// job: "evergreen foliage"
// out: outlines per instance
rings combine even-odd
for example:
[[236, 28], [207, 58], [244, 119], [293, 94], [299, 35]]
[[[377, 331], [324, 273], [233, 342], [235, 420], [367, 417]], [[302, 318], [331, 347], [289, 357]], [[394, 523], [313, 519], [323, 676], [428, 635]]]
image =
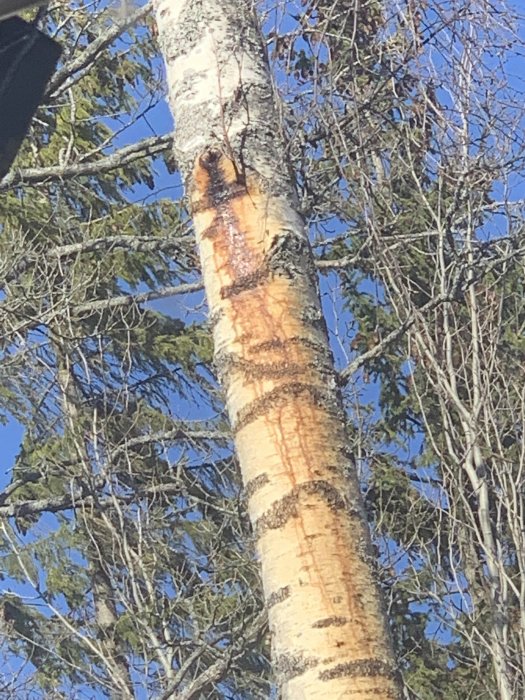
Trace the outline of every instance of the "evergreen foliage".
[[[60, 3], [46, 15], [46, 28], [66, 49], [13, 171], [0, 182], [0, 418], [22, 432], [19, 449], [11, 463], [5, 461], [0, 505], [2, 698], [260, 698], [272, 696], [267, 634], [256, 564], [226, 419], [211, 364], [212, 351], [188, 213], [169, 156], [170, 137], [155, 133], [163, 93], [158, 49], [147, 8], [132, 9], [129, 17], [99, 2], [69, 8]], [[521, 44], [512, 10], [481, 0], [406, 2], [391, 0], [282, 0], [276, 8], [260, 3], [283, 107], [283, 124], [303, 212], [310, 229], [349, 418], [348, 438], [361, 473], [366, 506], [376, 542], [378, 569], [408, 697], [426, 700], [476, 698], [523, 697], [525, 672], [523, 498], [524, 351], [523, 205], [514, 190], [523, 172], [523, 114], [517, 78], [507, 78]]]
[[522, 302], [518, 291], [523, 270], [522, 209], [514, 188], [523, 171], [523, 112], [518, 81], [508, 75], [522, 44], [512, 9], [483, 2], [323, 2], [302, 2], [294, 24], [273, 33], [273, 53], [286, 103], [285, 118], [305, 216], [310, 220], [321, 269], [339, 327], [333, 332], [341, 362], [355, 454], [362, 472], [366, 503], [376, 537], [380, 573], [388, 603], [388, 613], [410, 698], [519, 697], [523, 694], [522, 636], [515, 623], [524, 610], [516, 564], [524, 547], [516, 523], [521, 520], [522, 459], [520, 455], [522, 372], [518, 371]]
[[259, 583], [221, 400], [211, 370], [211, 340], [202, 307], [198, 266], [182, 199], [165, 195], [159, 183], [166, 182], [164, 159], [170, 140], [152, 133], [130, 158], [128, 142], [137, 132], [151, 134], [160, 97], [159, 60], [148, 13], [137, 9], [138, 25], [103, 4], [53, 10], [47, 27], [67, 49], [13, 172], [4, 182], [1, 202], [2, 296], [0, 303], [2, 416], [15, 419], [24, 433], [1, 497], [2, 590], [0, 604], [3, 633], [2, 696], [7, 698], [166, 697], [176, 691], [182, 697], [217, 697], [266, 688], [265, 618], [260, 612]]

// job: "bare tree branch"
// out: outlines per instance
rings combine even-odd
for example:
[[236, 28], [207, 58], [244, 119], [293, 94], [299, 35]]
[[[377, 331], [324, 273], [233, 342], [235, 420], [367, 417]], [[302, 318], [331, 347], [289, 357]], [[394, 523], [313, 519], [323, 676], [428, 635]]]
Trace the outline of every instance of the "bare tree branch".
[[103, 53], [125, 30], [134, 25], [148, 14], [151, 8], [149, 2], [134, 12], [121, 15], [120, 19], [116, 16], [112, 16], [110, 25], [106, 32], [93, 41], [75, 57], [62, 66], [48, 85], [47, 96], [56, 98], [58, 94], [65, 91], [74, 82], [72, 78], [76, 74], [75, 81], [79, 79], [78, 73], [90, 69], [99, 54]]
[[30, 168], [19, 170], [14, 170], [0, 181], [0, 191], [5, 191], [20, 185], [36, 185], [45, 182], [60, 181], [75, 177], [97, 175], [117, 169], [141, 159], [154, 156], [167, 151], [172, 145], [172, 135], [151, 137], [122, 148], [107, 156], [85, 162], [79, 162], [62, 166], [56, 166], [44, 168]]

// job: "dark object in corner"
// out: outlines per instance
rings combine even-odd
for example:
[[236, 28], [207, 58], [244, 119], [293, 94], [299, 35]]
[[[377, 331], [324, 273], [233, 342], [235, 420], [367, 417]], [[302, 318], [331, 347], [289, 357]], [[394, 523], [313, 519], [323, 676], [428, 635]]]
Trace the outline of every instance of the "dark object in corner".
[[17, 153], [26, 134], [33, 116], [44, 94], [46, 85], [54, 70], [61, 52], [59, 44], [38, 30], [32, 25], [17, 17], [12, 17], [0, 22], [0, 180], [7, 173]]

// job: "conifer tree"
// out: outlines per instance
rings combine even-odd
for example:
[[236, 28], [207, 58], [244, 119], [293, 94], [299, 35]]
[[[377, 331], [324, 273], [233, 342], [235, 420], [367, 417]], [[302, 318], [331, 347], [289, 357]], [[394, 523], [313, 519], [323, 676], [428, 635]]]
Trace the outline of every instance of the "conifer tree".
[[[193, 232], [209, 214], [199, 185], [184, 198], [177, 167], [192, 181], [189, 153], [197, 144], [182, 137], [216, 119], [210, 138], [221, 145], [203, 165], [228, 168], [239, 189], [254, 188], [252, 155], [254, 140], [279, 144], [279, 186], [270, 191], [271, 201], [286, 202], [294, 178], [298, 194], [291, 223], [304, 219], [315, 256], [308, 258], [306, 237], [265, 227], [260, 239], [276, 242], [260, 255], [271, 263], [271, 278], [300, 292], [320, 274], [319, 290], [336, 362], [346, 424], [340, 443], [354, 456], [373, 542], [369, 560], [377, 569], [406, 697], [416, 700], [523, 697], [523, 593], [523, 206], [519, 188], [523, 172], [523, 112], [519, 80], [522, 43], [511, 8], [483, 0], [408, 2], [397, 0], [260, 0], [259, 16], [274, 78], [271, 91], [231, 90], [231, 77], [251, 64], [224, 56], [213, 25], [220, 5], [197, 17], [214, 56], [205, 69], [221, 77], [208, 92], [210, 112], [177, 120], [178, 158], [172, 158], [160, 55], [148, 8], [64, 5], [38, 12], [38, 27], [61, 42], [65, 52], [18, 161], [0, 184], [0, 415], [9, 425], [2, 429], [0, 500], [2, 698], [271, 698], [298, 668], [300, 656], [282, 656], [273, 673], [264, 600], [254, 551], [271, 525], [296, 524], [294, 500], [252, 531], [244, 502], [252, 508], [268, 485], [254, 483], [243, 493], [216, 373], [262, 385], [285, 384], [295, 371], [299, 342], [287, 356], [287, 371], [268, 378], [260, 359], [242, 363], [222, 345], [214, 367], [212, 340], [224, 331], [224, 314], [212, 313], [207, 322]], [[279, 115], [252, 132], [258, 113], [250, 108], [247, 142], [240, 148], [234, 131], [249, 101], [262, 93]], [[267, 282], [249, 274], [213, 298], [222, 309]], [[171, 61], [177, 61], [196, 38], [197, 31], [172, 47]], [[300, 323], [317, 322], [316, 340], [324, 335], [315, 303]], [[261, 45], [250, 16], [246, 34], [248, 49]], [[217, 195], [222, 216], [241, 200]], [[195, 85], [182, 70], [173, 81], [190, 92]], [[248, 326], [275, 305], [256, 304]], [[225, 383], [228, 398], [238, 394], [239, 383]], [[233, 409], [235, 435], [247, 446]], [[268, 605], [274, 630], [278, 605]], [[260, 192], [244, 208], [253, 214]], [[166, 27], [176, 3], [158, 23]], [[20, 434], [20, 447], [10, 450], [14, 434]], [[219, 235], [204, 237], [209, 250]], [[307, 280], [299, 272], [309, 258]], [[312, 363], [322, 373], [329, 365]]]
[[[0, 499], [0, 547], [2, 554], [2, 696], [7, 698], [140, 697], [218, 697], [247, 688], [267, 695], [264, 616], [260, 611], [259, 588], [228, 431], [209, 365], [211, 357], [209, 331], [201, 313], [186, 313], [186, 300], [198, 304], [201, 284], [182, 200], [164, 196], [159, 184], [171, 138], [153, 133], [148, 119], [160, 97], [159, 63], [147, 8], [136, 10], [131, 17], [116, 17], [112, 9], [87, 8], [52, 12], [47, 27], [67, 49], [15, 167], [0, 184], [2, 232], [0, 324], [2, 341], [0, 402], [2, 413], [22, 436]], [[136, 143], [132, 132], [148, 134]]]

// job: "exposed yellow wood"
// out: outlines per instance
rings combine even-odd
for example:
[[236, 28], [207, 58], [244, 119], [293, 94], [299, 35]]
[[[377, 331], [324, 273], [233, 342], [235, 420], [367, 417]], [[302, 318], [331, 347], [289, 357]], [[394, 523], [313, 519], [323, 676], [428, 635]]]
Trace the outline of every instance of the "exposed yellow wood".
[[192, 177], [191, 201], [214, 332], [217, 361], [224, 387], [261, 561], [276, 667], [284, 676], [283, 696], [287, 698], [400, 698], [376, 585], [372, 580], [369, 541], [357, 483], [347, 451], [345, 433], [324, 327], [307, 309], [319, 309], [314, 281], [306, 273], [289, 274], [271, 269], [272, 251], [289, 232], [290, 215], [277, 195], [268, 193], [227, 156], [212, 150], [198, 157]]

